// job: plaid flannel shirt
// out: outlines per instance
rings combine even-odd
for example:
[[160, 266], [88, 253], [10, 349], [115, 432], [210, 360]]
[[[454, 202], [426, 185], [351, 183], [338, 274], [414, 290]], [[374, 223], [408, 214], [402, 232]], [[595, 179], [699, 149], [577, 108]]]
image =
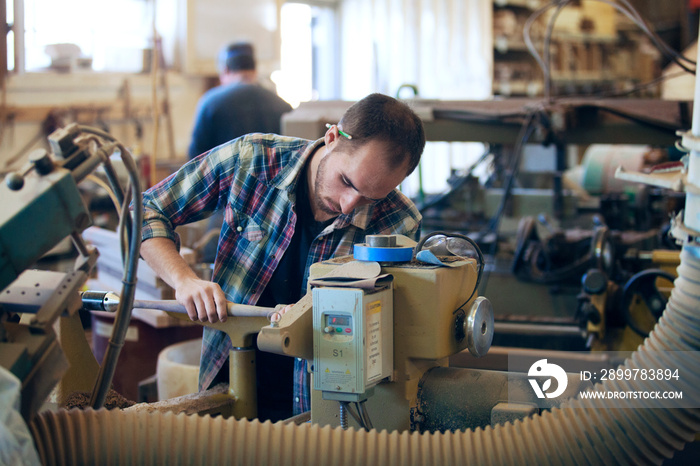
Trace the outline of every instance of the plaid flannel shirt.
[[[176, 172], [144, 193], [144, 217], [142, 238], [164, 237], [172, 239], [179, 246], [179, 239], [173, 228], [178, 226], [202, 220], [218, 209], [225, 209], [223, 226], [220, 235], [212, 280], [219, 284], [230, 302], [254, 305], [265, 288], [291, 240], [297, 219], [294, 207], [297, 182], [311, 153], [323, 143], [323, 139], [315, 141], [256, 133], [237, 138], [193, 159]], [[341, 214], [311, 243], [301, 293], [305, 295], [309, 265], [332, 257], [351, 254], [353, 244], [363, 242], [367, 234], [401, 234], [415, 238], [420, 225], [421, 215], [411, 201], [395, 189], [379, 203], [358, 208], [350, 215]], [[199, 382], [200, 390], [208, 388], [227, 358], [232, 345], [226, 333], [205, 327], [201, 356]], [[294, 412], [298, 413], [310, 410], [308, 375], [305, 362], [297, 359], [295, 363], [295, 389]]]

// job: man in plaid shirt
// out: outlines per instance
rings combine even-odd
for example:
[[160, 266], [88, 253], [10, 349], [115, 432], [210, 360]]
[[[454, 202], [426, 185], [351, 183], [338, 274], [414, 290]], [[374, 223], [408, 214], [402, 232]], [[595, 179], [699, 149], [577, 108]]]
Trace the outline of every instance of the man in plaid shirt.
[[[400, 234], [415, 238], [419, 230], [421, 215], [411, 201], [395, 188], [417, 167], [425, 144], [424, 129], [419, 118], [407, 105], [385, 95], [371, 94], [350, 107], [337, 125], [332, 125], [321, 139], [313, 141], [267, 134], [250, 134], [221, 145], [193, 159], [175, 173], [144, 193], [144, 216], [142, 256], [164, 281], [175, 289], [177, 301], [185, 306], [192, 320], [215, 322], [226, 319], [226, 301], [263, 306], [295, 303], [306, 291], [309, 265], [332, 257], [351, 254], [353, 244], [364, 242], [365, 235]], [[259, 352], [258, 360], [259, 419], [276, 421], [310, 409], [308, 374], [305, 361]], [[199, 279], [178, 253], [179, 239], [174, 232], [174, 227], [204, 219], [217, 210], [223, 210], [225, 219], [220, 235], [212, 282]], [[223, 370], [232, 346], [228, 335], [205, 326], [199, 378], [200, 391], [226, 378], [229, 371]]]

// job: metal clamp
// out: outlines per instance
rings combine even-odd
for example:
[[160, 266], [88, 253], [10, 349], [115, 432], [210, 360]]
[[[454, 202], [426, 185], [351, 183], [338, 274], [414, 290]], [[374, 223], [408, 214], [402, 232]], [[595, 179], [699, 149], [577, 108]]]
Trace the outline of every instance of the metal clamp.
[[683, 211], [681, 210], [676, 216], [671, 219], [671, 225], [669, 233], [679, 244], [686, 244], [692, 246], [700, 246], [700, 232], [691, 229], [686, 226], [683, 220]]
[[678, 130], [675, 134], [681, 137], [681, 146], [688, 149], [700, 152], [700, 138], [693, 135], [691, 130], [686, 131]]

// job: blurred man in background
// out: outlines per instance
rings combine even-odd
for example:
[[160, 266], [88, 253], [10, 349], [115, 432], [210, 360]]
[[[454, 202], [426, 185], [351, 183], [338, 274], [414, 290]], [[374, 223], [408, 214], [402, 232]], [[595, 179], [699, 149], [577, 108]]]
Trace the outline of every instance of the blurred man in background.
[[[290, 105], [273, 92], [259, 85], [253, 46], [246, 42], [238, 42], [227, 45], [220, 51], [218, 61], [220, 85], [206, 92], [198, 102], [191, 142], [188, 151], [188, 156], [190, 160], [222, 144], [249, 133], [281, 133], [281, 118], [283, 114], [292, 110]], [[202, 248], [202, 262], [213, 263], [216, 255], [216, 241], [211, 241]], [[210, 218], [207, 230], [220, 230], [223, 220], [221, 212]]]
[[191, 142], [187, 155], [191, 159], [219, 145], [246, 134], [255, 132], [281, 134], [281, 118], [283, 114], [292, 110], [291, 106], [276, 94], [258, 84], [258, 77], [253, 47], [250, 43], [233, 43], [222, 49], [219, 55], [219, 73], [220, 85], [206, 92], [198, 102]]

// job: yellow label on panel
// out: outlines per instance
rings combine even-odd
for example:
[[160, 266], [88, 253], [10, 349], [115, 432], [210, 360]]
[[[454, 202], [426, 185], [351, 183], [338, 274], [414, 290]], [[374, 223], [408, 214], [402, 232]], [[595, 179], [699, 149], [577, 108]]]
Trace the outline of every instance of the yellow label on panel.
[[382, 344], [381, 311], [381, 301], [376, 301], [368, 304], [367, 309], [366, 338], [366, 372], [368, 381], [381, 377], [382, 371], [382, 357], [381, 352]]

